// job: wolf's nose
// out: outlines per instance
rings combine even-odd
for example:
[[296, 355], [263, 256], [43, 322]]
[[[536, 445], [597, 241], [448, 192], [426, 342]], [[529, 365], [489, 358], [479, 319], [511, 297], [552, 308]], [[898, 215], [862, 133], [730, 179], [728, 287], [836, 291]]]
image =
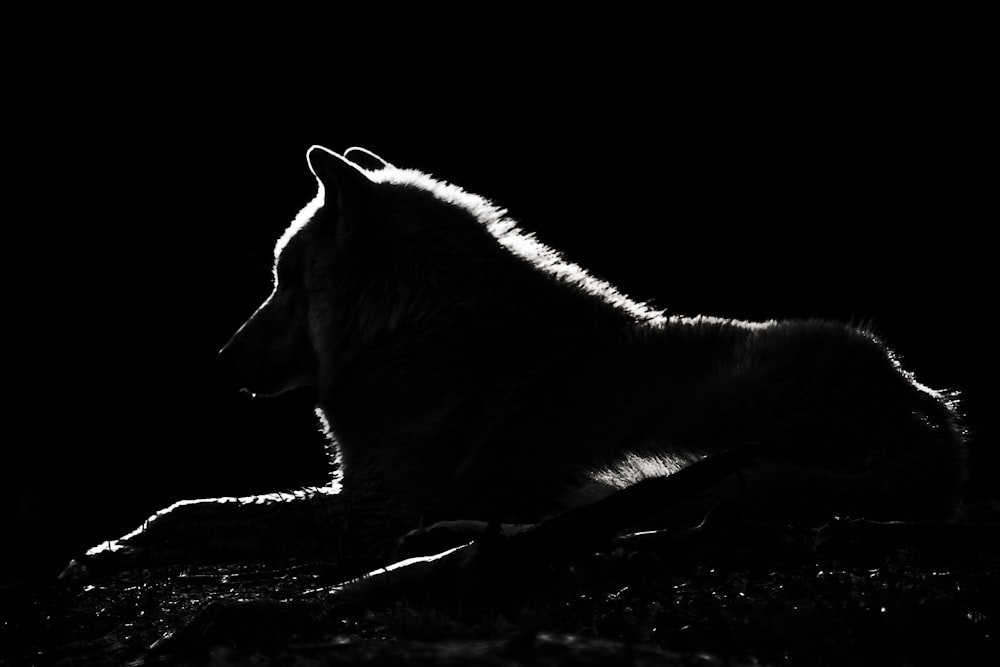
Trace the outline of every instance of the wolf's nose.
[[238, 355], [235, 350], [232, 338], [227, 343], [221, 347], [215, 356], [214, 365], [217, 376], [221, 381], [234, 387], [243, 390], [244, 388], [239, 376], [238, 367]]

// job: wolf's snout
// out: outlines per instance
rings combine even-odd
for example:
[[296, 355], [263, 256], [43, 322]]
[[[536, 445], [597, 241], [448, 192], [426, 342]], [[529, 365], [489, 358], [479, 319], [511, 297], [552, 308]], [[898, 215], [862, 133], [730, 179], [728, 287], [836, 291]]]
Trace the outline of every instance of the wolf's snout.
[[234, 386], [234, 388], [254, 394], [248, 385], [250, 379], [246, 370], [246, 361], [242, 359], [242, 354], [237, 336], [233, 336], [217, 353], [215, 366], [219, 377], [222, 381]]
[[315, 384], [316, 362], [309, 341], [290, 320], [276, 316], [272, 308], [262, 308], [241, 327], [218, 353], [218, 366], [223, 377], [253, 395], [273, 396], [298, 387]]

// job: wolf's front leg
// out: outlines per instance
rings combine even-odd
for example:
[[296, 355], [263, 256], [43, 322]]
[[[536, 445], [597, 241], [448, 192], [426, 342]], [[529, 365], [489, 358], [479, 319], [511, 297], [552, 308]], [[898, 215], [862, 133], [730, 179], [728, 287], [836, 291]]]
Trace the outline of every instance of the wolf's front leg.
[[72, 561], [61, 577], [78, 577], [174, 563], [196, 563], [255, 562], [295, 557], [339, 562], [372, 556], [371, 550], [349, 538], [351, 510], [344, 496], [329, 489], [313, 489], [291, 493], [279, 493], [239, 498], [223, 498], [182, 501], [156, 513], [135, 530], [120, 538], [97, 545], [84, 555]]

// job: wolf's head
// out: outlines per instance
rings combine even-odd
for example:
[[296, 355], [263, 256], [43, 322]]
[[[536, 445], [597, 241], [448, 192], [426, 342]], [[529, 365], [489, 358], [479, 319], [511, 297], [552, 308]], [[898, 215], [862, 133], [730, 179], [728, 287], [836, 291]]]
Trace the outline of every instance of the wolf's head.
[[275, 245], [272, 293], [219, 352], [224, 366], [252, 394], [275, 395], [297, 387], [315, 385], [330, 374], [334, 359], [342, 361], [367, 342], [415, 326], [455, 306], [498, 250], [487, 226], [500, 222], [503, 213], [481, 198], [415, 171], [398, 169], [365, 149], [351, 148], [343, 156], [316, 145], [307, 154], [308, 165], [318, 181], [318, 195], [303, 208]]
[[516, 327], [549, 328], [561, 337], [581, 335], [578, 326], [593, 327], [602, 317], [612, 322], [653, 321], [658, 316], [599, 280], [523, 231], [488, 200], [414, 170], [399, 169], [364, 149], [353, 148], [340, 155], [316, 145], [307, 152], [307, 162], [319, 185], [317, 197], [303, 208], [274, 246], [274, 291], [223, 349], [220, 356], [235, 378], [252, 394], [274, 395], [305, 384], [325, 388], [344, 366], [377, 349], [380, 357], [369, 368], [414, 370], [414, 359], [428, 365], [464, 364], [478, 355], [480, 362], [489, 362], [498, 347], [510, 348], [534, 335]]

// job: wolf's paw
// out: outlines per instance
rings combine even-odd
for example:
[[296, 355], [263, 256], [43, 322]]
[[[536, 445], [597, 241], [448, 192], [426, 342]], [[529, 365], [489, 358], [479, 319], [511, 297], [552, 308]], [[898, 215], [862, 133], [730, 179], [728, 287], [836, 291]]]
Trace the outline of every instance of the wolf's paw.
[[460, 521], [443, 521], [409, 531], [398, 540], [393, 556], [398, 559], [402, 559], [437, 554], [460, 545], [466, 544], [478, 538], [484, 534], [488, 525], [486, 522], [464, 520]]
[[[423, 527], [412, 530], [398, 539], [393, 557], [399, 560], [409, 558], [433, 555], [481, 539], [487, 532], [490, 525], [488, 522], [471, 520], [439, 521], [427, 527]], [[497, 528], [502, 535], [509, 537], [533, 528], [535, 524], [498, 524]]]
[[257, 543], [242, 516], [228, 511], [238, 505], [200, 501], [178, 503], [152, 516], [131, 532], [119, 538], [101, 543], [71, 561], [60, 575], [61, 579], [77, 579], [114, 574], [130, 570], [160, 567], [173, 564], [196, 563], [215, 560], [219, 557], [230, 556], [237, 561], [240, 551], [252, 551]]
[[181, 501], [156, 513], [131, 532], [117, 539], [103, 543], [72, 561], [63, 573], [63, 578], [77, 578], [173, 564], [247, 563], [296, 558], [339, 560], [345, 550], [341, 528], [345, 514], [341, 498], [330, 490], [317, 489], [239, 498], [223, 498]]
[[135, 569], [146, 568], [182, 562], [184, 558], [184, 552], [169, 548], [153, 549], [145, 546], [128, 544], [120, 540], [111, 540], [89, 550], [84, 554], [72, 559], [57, 578], [65, 580], [79, 580], [115, 574]]

